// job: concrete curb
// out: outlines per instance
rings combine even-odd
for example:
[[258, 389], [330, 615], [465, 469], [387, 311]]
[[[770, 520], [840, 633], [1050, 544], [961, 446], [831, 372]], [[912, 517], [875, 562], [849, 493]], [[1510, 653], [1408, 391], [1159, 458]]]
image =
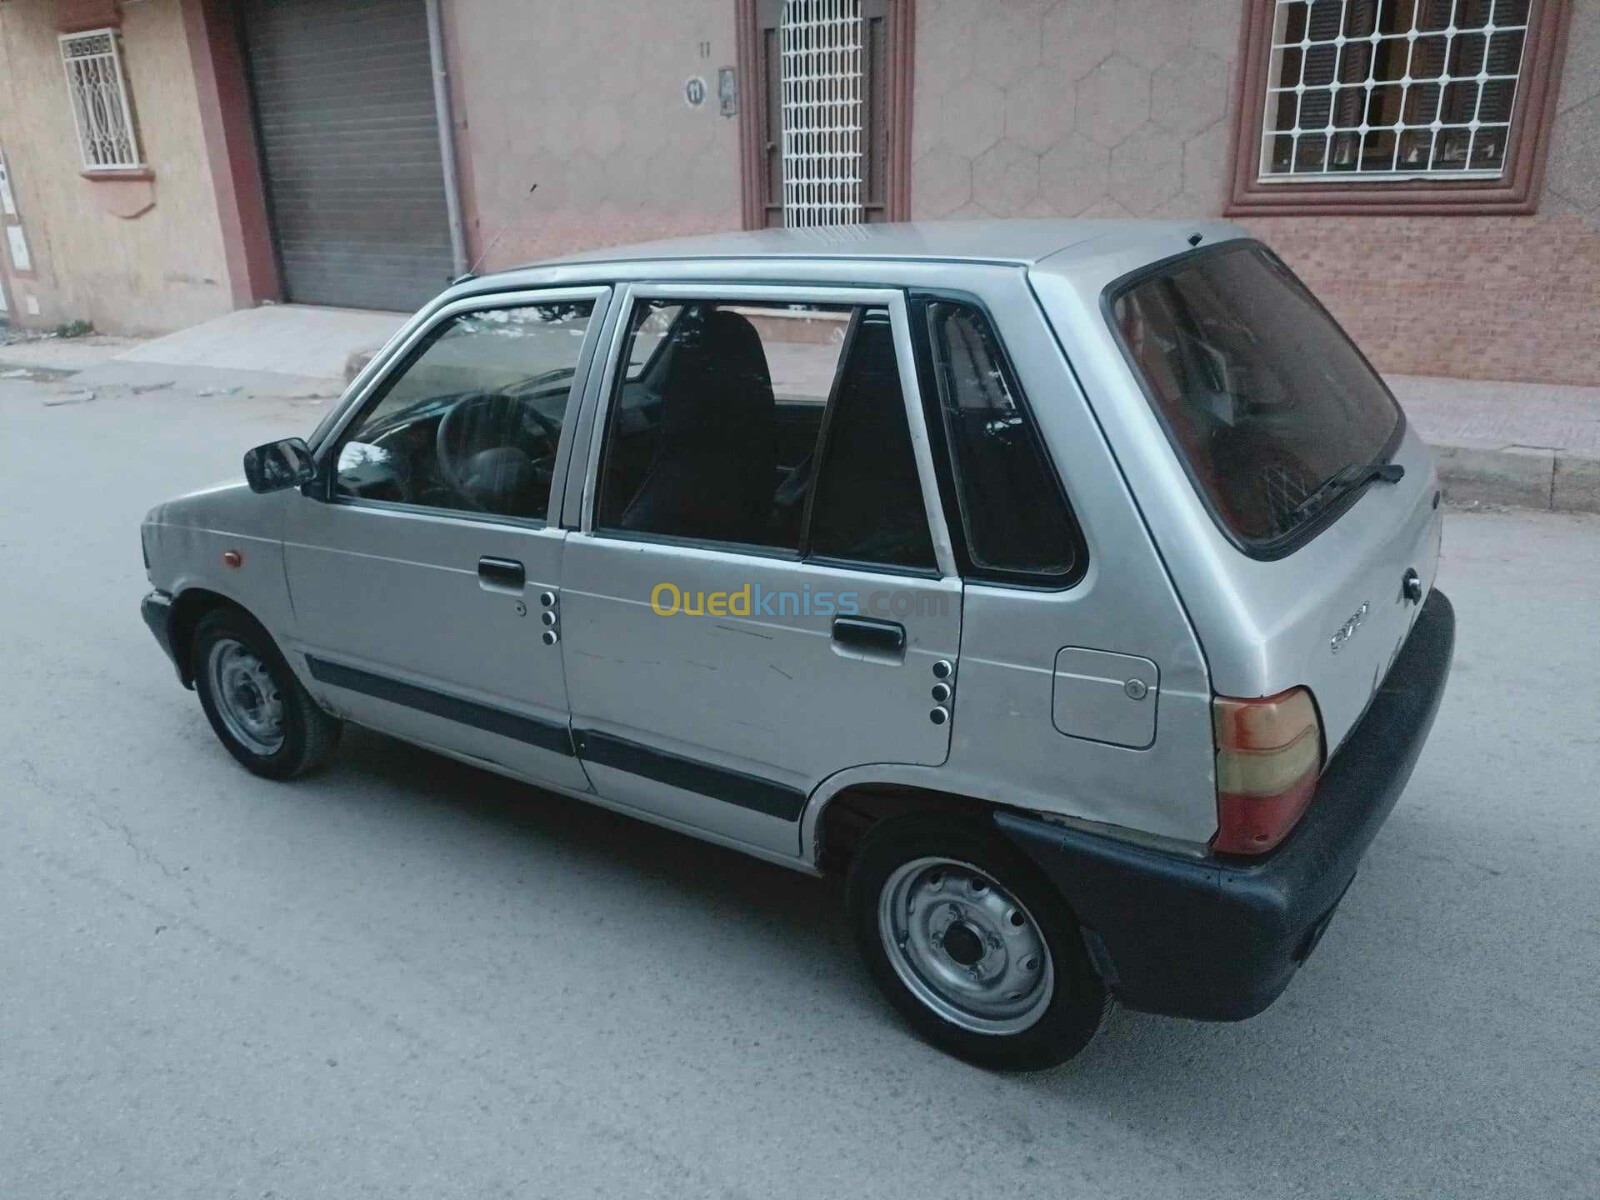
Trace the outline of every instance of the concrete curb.
[[1550, 511], [1600, 513], [1600, 460], [1552, 449], [1521, 447], [1498, 449], [1434, 445], [1446, 501], [1458, 506], [1503, 506]]
[[343, 381], [346, 387], [356, 378], [378, 352], [378, 347], [354, 351], [347, 357], [344, 370]]
[[241, 395], [294, 399], [338, 397], [345, 384], [339, 379], [254, 370], [245, 370], [112, 359], [75, 373], [71, 382], [87, 387], [152, 387], [164, 384], [205, 397], [222, 397]]

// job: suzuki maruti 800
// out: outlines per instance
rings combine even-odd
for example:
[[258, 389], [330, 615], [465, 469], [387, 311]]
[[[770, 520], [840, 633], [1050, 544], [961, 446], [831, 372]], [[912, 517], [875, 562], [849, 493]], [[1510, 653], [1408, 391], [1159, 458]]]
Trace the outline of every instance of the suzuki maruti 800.
[[242, 482], [181, 497], [151, 511], [141, 531], [152, 591], [143, 614], [229, 752], [254, 773], [287, 780], [326, 758], [347, 721], [805, 872], [842, 876], [855, 936], [875, 982], [916, 1031], [954, 1054], [993, 1067], [1041, 1067], [1067, 1060], [1092, 1038], [1109, 1003], [1199, 1019], [1247, 1018], [1272, 1003], [1316, 945], [1416, 762], [1444, 689], [1455, 635], [1451, 603], [1433, 587], [1442, 523], [1435, 463], [1381, 379], [1310, 292], [1270, 250], [1229, 224], [1037, 221], [761, 232], [606, 251], [456, 283], [404, 326], [313, 433], [251, 450]]

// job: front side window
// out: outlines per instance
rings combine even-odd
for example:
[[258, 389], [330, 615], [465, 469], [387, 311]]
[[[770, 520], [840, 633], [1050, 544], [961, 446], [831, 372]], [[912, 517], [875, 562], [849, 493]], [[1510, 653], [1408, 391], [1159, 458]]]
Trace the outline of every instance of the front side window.
[[1381, 380], [1334, 321], [1280, 261], [1252, 242], [1182, 256], [1112, 293], [1112, 316], [1127, 357], [1140, 378], [1179, 455], [1221, 525], [1250, 550], [1288, 540], [1340, 497], [1335, 483], [1342, 473], [1371, 464], [1383, 453], [1400, 426], [1400, 412]]
[[634, 309], [624, 371], [612, 401], [600, 470], [595, 526], [600, 530], [755, 548], [786, 555], [914, 567], [934, 565], [888, 316], [886, 310], [833, 305], [728, 303], [673, 300], [643, 302]]
[[527, 519], [547, 519], [555, 457], [574, 377], [594, 303], [583, 300], [484, 310], [457, 315], [434, 327], [346, 433], [338, 450], [332, 491], [339, 497], [385, 501]]
[[988, 318], [974, 305], [937, 299], [926, 304], [928, 330], [942, 415], [955, 479], [968, 554], [977, 573], [1025, 576], [1044, 584], [1067, 582], [1075, 574], [1082, 558], [1081, 541], [1054, 474]]

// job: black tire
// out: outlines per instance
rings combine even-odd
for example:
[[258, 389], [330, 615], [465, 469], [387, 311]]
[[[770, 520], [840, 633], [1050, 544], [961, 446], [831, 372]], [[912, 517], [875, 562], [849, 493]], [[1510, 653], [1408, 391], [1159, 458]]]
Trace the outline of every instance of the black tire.
[[[1040, 871], [984, 820], [935, 815], [915, 815], [888, 820], [871, 829], [857, 851], [846, 884], [849, 920], [870, 974], [888, 1000], [927, 1042], [978, 1066], [1000, 1070], [1034, 1070], [1052, 1067], [1071, 1059], [1087, 1045], [1097, 1031], [1109, 1006], [1109, 995], [1089, 959], [1078, 928], [1061, 896]], [[889, 955], [906, 965], [908, 957], [886, 945], [880, 922], [880, 900], [899, 869], [925, 858], [947, 859], [976, 868], [1023, 908], [1048, 951], [1054, 986], [1049, 999], [1027, 1027], [1003, 1032], [982, 1032], [954, 1023], [908, 987]]]
[[[245, 612], [232, 608], [218, 608], [206, 614], [197, 624], [190, 650], [195, 686], [204, 711], [216, 735], [233, 757], [253, 773], [272, 779], [285, 780], [298, 776], [321, 764], [336, 749], [344, 724], [321, 708], [300, 683], [265, 629]], [[247, 743], [229, 725], [219, 707], [210, 662], [213, 650], [223, 643], [235, 643], [259, 661], [276, 690], [276, 698], [281, 707], [281, 743], [268, 753]]]

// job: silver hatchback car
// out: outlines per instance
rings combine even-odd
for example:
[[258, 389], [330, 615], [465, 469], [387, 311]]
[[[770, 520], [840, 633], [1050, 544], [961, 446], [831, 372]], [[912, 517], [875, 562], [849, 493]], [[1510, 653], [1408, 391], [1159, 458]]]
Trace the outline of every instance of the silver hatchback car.
[[152, 591], [143, 614], [230, 753], [258, 775], [295, 777], [332, 751], [344, 720], [806, 872], [842, 875], [855, 934], [874, 979], [913, 1027], [939, 1046], [985, 1066], [1023, 1068], [1061, 1063], [1088, 1043], [1112, 998], [1142, 1010], [1198, 1018], [1243, 1019], [1272, 1003], [1319, 940], [1422, 749], [1449, 672], [1455, 617], [1434, 583], [1442, 519], [1435, 463], [1380, 378], [1309, 292], [1271, 251], [1228, 224], [1036, 221], [761, 232], [608, 251], [456, 283], [396, 334], [312, 435], [251, 450], [246, 479], [158, 506], [141, 531]]

